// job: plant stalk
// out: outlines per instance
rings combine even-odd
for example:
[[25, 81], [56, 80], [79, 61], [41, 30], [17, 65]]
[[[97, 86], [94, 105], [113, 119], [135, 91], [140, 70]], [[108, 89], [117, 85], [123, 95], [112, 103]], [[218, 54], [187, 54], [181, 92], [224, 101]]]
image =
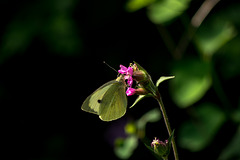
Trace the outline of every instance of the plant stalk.
[[[159, 92], [157, 92], [157, 96], [154, 98], [157, 100], [160, 107], [160, 109], [162, 113], [166, 127], [168, 131], [169, 136], [171, 136], [172, 132], [172, 130], [170, 126], [170, 123], [167, 116], [166, 111], [164, 107], [164, 105], [161, 97]], [[179, 160], [177, 149], [174, 137], [173, 135], [172, 140], [172, 146], [175, 159], [175, 160]]]

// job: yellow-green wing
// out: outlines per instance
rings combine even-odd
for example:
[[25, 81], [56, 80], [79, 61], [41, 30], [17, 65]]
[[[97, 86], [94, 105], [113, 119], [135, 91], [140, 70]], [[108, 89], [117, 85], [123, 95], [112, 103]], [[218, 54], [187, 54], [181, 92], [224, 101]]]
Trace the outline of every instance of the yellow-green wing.
[[118, 83], [115, 83], [111, 84], [110, 88], [108, 89], [102, 98], [102, 99], [100, 102], [99, 114], [99, 118], [104, 121], [110, 121], [115, 120], [121, 117], [126, 113], [127, 103], [127, 99], [125, 91], [125, 84], [124, 82], [120, 80], [121, 81], [115, 81]]
[[101, 102], [101, 101], [103, 98], [106, 92], [110, 89], [113, 84], [118, 83], [120, 83], [114, 80], [111, 81], [106, 83], [100, 87], [89, 96], [86, 99], [83, 103], [81, 107], [82, 110], [88, 112], [99, 115], [99, 110]]

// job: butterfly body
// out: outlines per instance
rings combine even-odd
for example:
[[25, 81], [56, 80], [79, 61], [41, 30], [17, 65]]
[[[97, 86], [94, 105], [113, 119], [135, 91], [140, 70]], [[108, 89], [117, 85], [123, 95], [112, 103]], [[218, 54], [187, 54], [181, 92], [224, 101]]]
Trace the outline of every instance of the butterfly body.
[[99, 115], [99, 118], [104, 121], [110, 121], [115, 120], [121, 117], [126, 113], [127, 103], [127, 99], [125, 91], [126, 85], [124, 79], [125, 78], [121, 75], [115, 80], [113, 80], [106, 83], [100, 87], [89, 96], [86, 99], [83, 103], [81, 109], [87, 112]]

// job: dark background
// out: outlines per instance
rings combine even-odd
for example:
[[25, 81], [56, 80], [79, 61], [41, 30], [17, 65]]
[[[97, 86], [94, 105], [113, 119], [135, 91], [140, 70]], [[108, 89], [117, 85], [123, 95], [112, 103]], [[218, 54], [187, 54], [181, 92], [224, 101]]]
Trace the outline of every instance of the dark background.
[[[121, 125], [127, 118], [137, 119], [147, 111], [158, 106], [154, 99], [147, 99], [141, 102], [132, 109], [128, 110], [124, 118], [111, 122], [102, 122], [97, 116], [81, 111], [80, 107], [85, 98], [101, 85], [116, 78], [117, 74], [101, 62], [105, 61], [114, 68], [118, 70], [120, 64], [127, 66], [135, 60], [148, 71], [154, 82], [162, 75], [172, 75], [171, 65], [178, 61], [171, 56], [156, 26], [148, 18], [146, 14], [146, 7], [135, 12], [128, 12], [124, 9], [126, 1], [119, 0], [87, 1], [62, 0], [58, 1], [51, 0], [31, 1], [25, 0], [21, 1], [11, 0], [0, 2], [1, 23], [0, 30], [1, 43], [0, 62], [0, 101], [2, 118], [3, 146], [8, 159], [18, 158], [33, 160], [46, 159], [50, 160], [65, 159], [117, 159], [113, 151], [113, 138], [108, 133], [109, 127]], [[216, 160], [219, 154], [228, 143], [236, 131], [238, 124], [228, 120], [221, 128], [217, 135], [210, 145], [203, 150], [195, 153], [179, 147], [180, 159], [202, 159], [211, 155]], [[162, 95], [172, 127], [176, 129], [176, 138], [178, 134], [178, 129], [183, 122], [189, 118], [188, 110], [177, 108], [170, 95], [167, 81], [159, 89]], [[225, 79], [221, 72], [221, 63], [217, 63], [216, 67], [223, 85], [233, 106], [237, 106], [239, 102], [238, 84], [239, 80], [239, 74], [229, 79]], [[166, 129], [162, 119], [160, 122], [148, 125], [146, 135], [150, 140], [156, 136], [167, 138]], [[179, 19], [175, 19], [167, 28], [175, 42], [179, 40], [186, 28]], [[139, 146], [130, 159], [155, 159], [140, 141]], [[192, 17], [203, 2], [197, 0], [190, 3], [189, 8], [184, 12], [185, 16]], [[222, 105], [215, 93], [213, 88], [210, 88], [201, 101], [210, 101]], [[209, 15], [235, 5], [236, 1], [221, 1]], [[183, 58], [199, 56], [191, 41]], [[129, 97], [129, 105], [133, 102], [136, 96]]]

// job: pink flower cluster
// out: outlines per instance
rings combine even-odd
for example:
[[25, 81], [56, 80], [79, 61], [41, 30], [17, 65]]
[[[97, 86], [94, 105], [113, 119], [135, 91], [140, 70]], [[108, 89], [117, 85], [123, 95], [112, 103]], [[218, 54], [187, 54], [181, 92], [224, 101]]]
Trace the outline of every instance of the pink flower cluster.
[[128, 67], [128, 68], [122, 65], [120, 65], [120, 70], [118, 70], [118, 72], [125, 75], [124, 77], [126, 81], [127, 80], [128, 87], [126, 91], [126, 95], [129, 96], [133, 95], [135, 94], [135, 90], [136, 89], [132, 88], [133, 80], [132, 76], [133, 74], [133, 69], [132, 67]]

